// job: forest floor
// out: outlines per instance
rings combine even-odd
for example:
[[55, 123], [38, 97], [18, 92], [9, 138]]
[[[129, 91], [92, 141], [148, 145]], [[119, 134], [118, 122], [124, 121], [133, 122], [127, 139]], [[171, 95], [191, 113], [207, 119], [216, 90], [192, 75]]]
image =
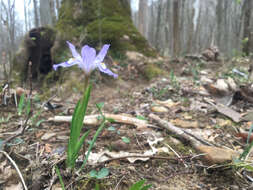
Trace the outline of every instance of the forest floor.
[[[33, 99], [34, 109], [33, 114], [39, 113], [37, 117], [26, 122], [27, 117], [25, 113], [17, 114], [17, 109], [13, 103], [6, 105], [1, 104], [0, 119], [0, 144], [4, 144], [0, 150], [0, 189], [22, 189], [21, 179], [13, 165], [7, 157], [9, 155], [21, 172], [28, 189], [61, 189], [60, 183], [55, 172], [54, 166], [57, 165], [60, 170], [66, 189], [103, 189], [120, 190], [129, 189], [131, 185], [142, 179], [146, 180], [145, 184], [152, 184], [150, 189], [165, 190], [175, 190], [206, 189], [210, 190], [225, 189], [237, 190], [242, 189], [250, 189], [253, 182], [251, 162], [251, 155], [238, 159], [247, 146], [248, 132], [252, 125], [253, 118], [252, 113], [253, 107], [251, 83], [240, 72], [248, 74], [249, 61], [245, 59], [226, 62], [199, 62], [182, 58], [175, 60], [161, 59], [157, 63], [163, 70], [163, 76], [156, 77], [149, 81], [140, 74], [136, 65], [122, 68], [118, 66], [119, 79], [104, 79], [93, 86], [88, 109], [88, 115], [98, 114], [95, 103], [104, 102], [103, 112], [111, 115], [115, 121], [109, 122], [99, 136], [93, 148], [87, 165], [79, 175], [70, 175], [65, 169], [65, 155], [69, 133], [70, 122], [56, 120], [56, 116], [70, 116], [79, 97], [73, 95], [66, 98], [55, 96], [46, 104], [38, 100]], [[91, 132], [78, 160], [77, 169], [82, 162], [84, 153], [98, 127], [96, 123], [86, 124], [83, 131], [91, 128]], [[100, 179], [99, 171], [106, 167], [109, 174]], [[34, 96], [40, 92], [37, 86], [33, 91]], [[91, 177], [91, 170], [98, 172], [96, 176]], [[50, 104], [60, 106], [55, 108], [50, 108]], [[38, 110], [47, 106], [48, 109]], [[249, 167], [244, 166], [247, 162]]]

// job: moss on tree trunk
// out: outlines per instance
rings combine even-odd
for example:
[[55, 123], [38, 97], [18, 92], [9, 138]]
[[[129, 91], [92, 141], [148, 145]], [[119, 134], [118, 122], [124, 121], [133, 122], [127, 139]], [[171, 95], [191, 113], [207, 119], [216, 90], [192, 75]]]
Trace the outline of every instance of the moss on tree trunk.
[[56, 28], [58, 32], [58, 46], [54, 48], [54, 58], [56, 62], [60, 62], [67, 58], [65, 41], [68, 40], [81, 45], [87, 44], [94, 47], [98, 47], [102, 44], [108, 43], [111, 44], [110, 52], [113, 56], [122, 55], [127, 51], [125, 50], [136, 51], [142, 53], [147, 56], [155, 56], [156, 54], [155, 50], [151, 48], [145, 39], [137, 30], [133, 24], [131, 18], [131, 14], [129, 2], [128, 0], [63, 0], [59, 15], [59, 19], [56, 25]]

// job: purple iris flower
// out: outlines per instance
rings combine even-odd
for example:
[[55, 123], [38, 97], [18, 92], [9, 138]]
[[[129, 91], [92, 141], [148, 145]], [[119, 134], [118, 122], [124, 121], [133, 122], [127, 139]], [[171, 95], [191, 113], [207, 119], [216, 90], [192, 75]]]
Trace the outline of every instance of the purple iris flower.
[[57, 70], [58, 67], [70, 67], [77, 64], [85, 73], [88, 77], [92, 71], [97, 68], [102, 72], [114, 77], [115, 78], [119, 77], [118, 76], [118, 75], [109, 70], [103, 62], [104, 59], [106, 55], [110, 45], [109, 44], [105, 44], [102, 48], [100, 52], [96, 55], [96, 51], [94, 48], [90, 47], [87, 45], [83, 46], [81, 52], [81, 57], [80, 55], [76, 50], [75, 46], [69, 42], [67, 40], [67, 43], [72, 53], [73, 57], [67, 61], [56, 65], [53, 65], [54, 70]]

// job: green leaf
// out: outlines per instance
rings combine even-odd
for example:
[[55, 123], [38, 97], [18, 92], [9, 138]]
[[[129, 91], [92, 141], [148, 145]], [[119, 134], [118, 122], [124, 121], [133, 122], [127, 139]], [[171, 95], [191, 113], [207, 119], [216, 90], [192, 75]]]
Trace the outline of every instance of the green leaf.
[[90, 177], [95, 178], [97, 177], [97, 171], [95, 170], [91, 170], [89, 173]]
[[138, 115], [137, 114], [136, 118], [142, 120], [147, 120], [144, 116]]
[[99, 102], [101, 103], [97, 103], [96, 105], [99, 110], [103, 108], [104, 106], [104, 102]]
[[90, 177], [98, 179], [101, 179], [109, 175], [109, 170], [107, 168], [103, 168], [97, 172], [96, 170], [91, 170], [89, 174], [90, 176]]
[[31, 103], [30, 98], [28, 101], [27, 99], [26, 106], [26, 114], [28, 115], [30, 113], [31, 109]]
[[83, 144], [85, 139], [86, 139], [90, 132], [90, 130], [88, 130], [88, 131], [83, 134], [83, 135], [77, 143], [75, 148], [74, 151], [73, 157], [70, 159], [72, 159], [71, 163], [72, 162], [74, 166], [75, 164], [75, 162], [78, 157], [78, 154]]
[[101, 179], [109, 175], [109, 170], [106, 168], [102, 168], [97, 174], [97, 179]]
[[144, 186], [143, 186], [146, 180], [141, 180], [137, 182], [131, 186], [129, 190], [145, 190], [149, 189], [152, 185], [151, 184]]
[[106, 118], [106, 120], [112, 123], [116, 121], [115, 120], [111, 118]]
[[41, 123], [45, 121], [45, 119], [42, 119], [38, 121], [35, 126], [38, 127], [39, 127]]
[[130, 144], [130, 139], [126, 137], [122, 137], [122, 141], [128, 144], [129, 142]]
[[20, 98], [18, 106], [18, 115], [20, 116], [21, 115], [23, 110], [24, 104], [25, 100], [24, 102], [25, 96], [25, 94], [23, 93]]
[[65, 190], [65, 188], [63, 180], [58, 167], [56, 166], [58, 165], [55, 165], [55, 169], [57, 174], [59, 178], [60, 184], [61, 184], [62, 190]]
[[103, 129], [105, 125], [106, 120], [104, 116], [103, 119], [103, 120], [100, 126], [93, 137], [93, 138], [88, 148], [88, 151], [81, 167], [79, 170], [80, 171], [82, 170], [85, 165], [87, 161], [92, 148], [93, 148], [93, 147], [95, 143], [97, 138]]
[[95, 190], [100, 190], [100, 188], [99, 183], [96, 183], [95, 188]]
[[140, 190], [143, 185], [144, 185], [145, 181], [146, 180], [141, 180], [137, 182], [131, 186], [129, 190]]
[[239, 156], [239, 160], [243, 160], [241, 159], [245, 160], [250, 151], [253, 146], [253, 140], [245, 149], [241, 155]]
[[[70, 127], [70, 137], [68, 145], [67, 156], [67, 166], [72, 168], [73, 169], [75, 165], [75, 160], [77, 157], [79, 150], [78, 147], [81, 146], [79, 141], [78, 140], [80, 136], [81, 130], [83, 127], [83, 122], [87, 107], [90, 95], [91, 87], [91, 85], [89, 85], [84, 94], [81, 100], [79, 101], [78, 102], [75, 108]], [[86, 139], [83, 136], [81, 139], [83, 138]], [[77, 151], [78, 149], [78, 152], [75, 151]]]
[[111, 131], [115, 131], [116, 130], [115, 127], [111, 126], [110, 127], [109, 126], [107, 130]]

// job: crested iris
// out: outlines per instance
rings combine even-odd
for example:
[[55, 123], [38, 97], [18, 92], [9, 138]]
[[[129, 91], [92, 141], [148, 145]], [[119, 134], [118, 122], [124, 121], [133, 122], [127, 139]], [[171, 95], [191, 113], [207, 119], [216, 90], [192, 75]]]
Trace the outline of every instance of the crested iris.
[[97, 55], [96, 56], [96, 51], [94, 48], [90, 47], [87, 45], [83, 46], [81, 51], [81, 55], [77, 52], [75, 46], [69, 42], [67, 40], [67, 43], [72, 53], [73, 57], [74, 58], [70, 58], [68, 61], [55, 65], [53, 65], [54, 70], [57, 70], [58, 67], [70, 67], [74, 65], [78, 65], [84, 72], [86, 76], [89, 76], [92, 71], [97, 68], [102, 72], [114, 77], [115, 78], [119, 77], [118, 76], [118, 75], [109, 70], [103, 62], [104, 59], [106, 55], [110, 45], [109, 44], [105, 44]]

